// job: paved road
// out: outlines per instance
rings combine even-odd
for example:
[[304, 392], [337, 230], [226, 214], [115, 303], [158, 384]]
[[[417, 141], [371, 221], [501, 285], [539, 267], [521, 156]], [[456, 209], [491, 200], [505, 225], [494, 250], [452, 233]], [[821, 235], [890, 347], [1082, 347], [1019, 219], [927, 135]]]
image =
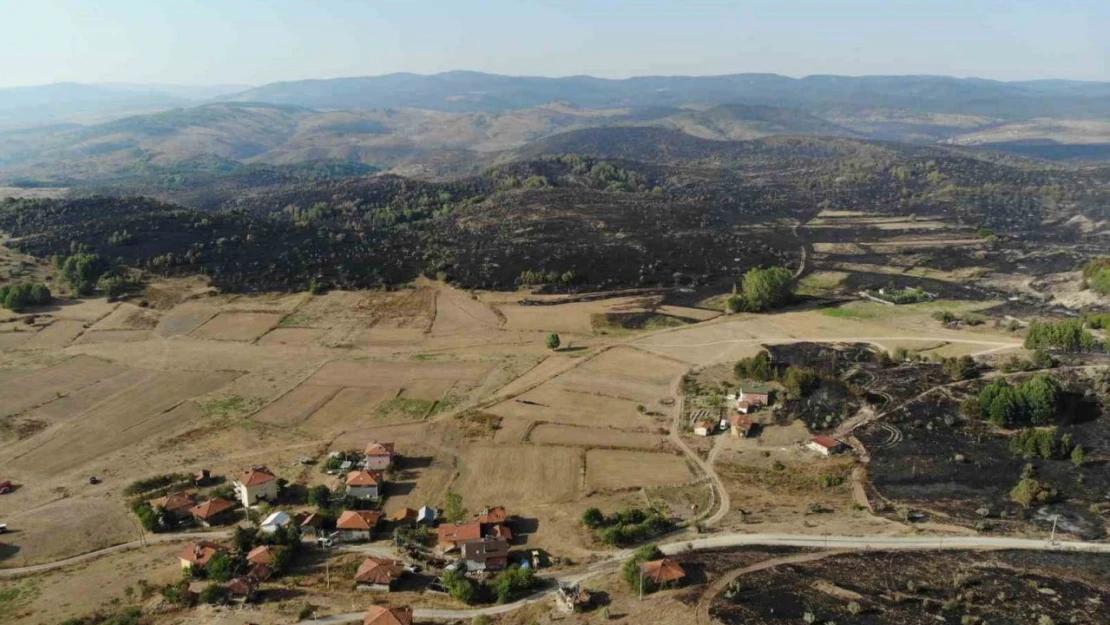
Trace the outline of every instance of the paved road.
[[[731, 533], [674, 542], [659, 546], [665, 554], [672, 555], [693, 551], [744, 546], [789, 546], [848, 551], [863, 551], [1004, 550], [1067, 551], [1110, 554], [1110, 543], [1068, 542], [1000, 537], [966, 536], [913, 536], [909, 537], [887, 536], [800, 535], [786, 534], [740, 534]], [[470, 619], [483, 615], [493, 616], [510, 612], [544, 599], [554, 592], [554, 588], [550, 588], [519, 601], [508, 604], [466, 610], [414, 609], [414, 617], [418, 619]], [[601, 572], [612, 568], [632, 555], [633, 550], [623, 550], [600, 562], [595, 563], [583, 571], [553, 577], [561, 583], [581, 582]], [[310, 625], [314, 623], [339, 624], [361, 621], [366, 612], [362, 611], [336, 615], [303, 621], [297, 625]]]
[[152, 534], [141, 541], [134, 541], [113, 546], [72, 557], [43, 564], [12, 568], [0, 568], [0, 578], [20, 576], [30, 574], [46, 572], [80, 563], [106, 555], [155, 544], [159, 544], [192, 540], [214, 540], [225, 539], [231, 536], [231, 531], [224, 531], [213, 532]]

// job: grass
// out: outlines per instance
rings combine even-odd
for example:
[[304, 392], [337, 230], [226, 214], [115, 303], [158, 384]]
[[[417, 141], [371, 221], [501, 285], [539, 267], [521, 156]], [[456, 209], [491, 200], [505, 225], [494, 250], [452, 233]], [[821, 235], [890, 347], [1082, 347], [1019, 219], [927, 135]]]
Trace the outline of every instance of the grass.
[[247, 399], [241, 396], [235, 395], [220, 399], [215, 399], [197, 403], [204, 417], [222, 419], [242, 415], [251, 411], [261, 402], [257, 399]]
[[801, 295], [822, 295], [829, 291], [838, 288], [850, 274], [843, 272], [823, 271], [819, 271], [810, 274], [802, 278], [798, 283], [797, 293]]
[[405, 398], [394, 398], [379, 405], [376, 409], [378, 415], [384, 417], [389, 417], [400, 416], [413, 419], [422, 419], [429, 414], [436, 406], [438, 402], [430, 400]]
[[300, 328], [311, 327], [311, 322], [312, 320], [310, 316], [301, 312], [294, 312], [282, 318], [279, 323], [279, 327], [288, 328]]
[[636, 333], [684, 326], [690, 323], [682, 318], [669, 315], [652, 313], [601, 313], [591, 315], [591, 325], [593, 330], [599, 334], [612, 335], [626, 335]]

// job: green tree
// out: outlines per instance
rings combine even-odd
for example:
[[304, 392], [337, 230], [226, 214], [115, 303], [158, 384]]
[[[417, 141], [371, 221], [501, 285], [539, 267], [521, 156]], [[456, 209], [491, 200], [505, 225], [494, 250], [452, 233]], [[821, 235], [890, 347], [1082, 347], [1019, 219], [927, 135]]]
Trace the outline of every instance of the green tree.
[[1028, 413], [1029, 420], [1035, 425], [1044, 425], [1052, 422], [1056, 416], [1062, 390], [1058, 382], [1047, 374], [1038, 374], [1021, 386], [1021, 394], [1024, 400]]
[[561, 339], [557, 333], [550, 333], [546, 340], [546, 344], [547, 348], [553, 351], [558, 349], [561, 344]]
[[775, 377], [775, 369], [768, 352], [765, 350], [749, 358], [742, 359], [735, 364], [734, 369], [734, 373], [737, 378], [744, 379], [752, 379], [762, 381], [768, 381]]
[[448, 589], [448, 593], [455, 599], [465, 604], [469, 604], [473, 602], [477, 591], [477, 587], [474, 581], [468, 578], [463, 574], [457, 571], [446, 571], [442, 576], [443, 585]]
[[753, 312], [769, 310], [789, 303], [793, 296], [793, 272], [783, 267], [771, 267], [766, 269], [754, 268], [750, 270], [743, 276], [742, 285], [742, 292], [746, 309]]
[[537, 581], [531, 568], [513, 565], [498, 575], [494, 587], [498, 603], [508, 603], [526, 594], [535, 587]]
[[210, 559], [205, 568], [208, 577], [214, 581], [221, 582], [225, 582], [234, 577], [236, 570], [236, 561], [228, 554], [223, 552], [219, 552]]
[[582, 523], [590, 528], [596, 528], [601, 526], [605, 522], [605, 518], [602, 512], [597, 507], [591, 507], [584, 512], [582, 518]]
[[233, 543], [236, 553], [244, 557], [251, 551], [255, 545], [257, 536], [257, 532], [254, 528], [240, 525], [236, 527], [233, 533]]
[[808, 368], [796, 367], [790, 367], [787, 371], [783, 381], [786, 397], [793, 399], [798, 399], [807, 396], [820, 385], [820, 376], [813, 370]]
[[77, 253], [65, 259], [61, 267], [61, 274], [77, 294], [82, 295], [90, 293], [99, 279], [108, 269], [107, 265], [99, 255], [88, 253]]
[[226, 597], [226, 591], [222, 584], [214, 582], [207, 585], [201, 592], [199, 596], [200, 601], [207, 604], [214, 604], [223, 602]]
[[467, 518], [468, 510], [464, 507], [461, 495], [449, 490], [445, 496], [445, 509], [444, 511], [446, 520], [451, 523], [458, 523], [463, 521]]
[[325, 508], [329, 507], [332, 495], [331, 490], [325, 485], [318, 485], [311, 488], [308, 493], [307, 499], [309, 504], [321, 508]]

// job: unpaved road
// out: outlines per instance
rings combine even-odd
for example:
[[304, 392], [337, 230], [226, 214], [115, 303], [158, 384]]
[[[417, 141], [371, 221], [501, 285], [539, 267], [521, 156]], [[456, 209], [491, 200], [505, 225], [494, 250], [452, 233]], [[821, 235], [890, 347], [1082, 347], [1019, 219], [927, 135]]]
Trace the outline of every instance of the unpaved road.
[[13, 568], [0, 568], [0, 578], [12, 577], [45, 572], [73, 565], [110, 554], [143, 547], [150, 545], [192, 540], [216, 540], [228, 538], [233, 533], [229, 530], [221, 531], [194, 533], [178, 533], [152, 534], [140, 541], [134, 541], [113, 546], [64, 559], [42, 564]]

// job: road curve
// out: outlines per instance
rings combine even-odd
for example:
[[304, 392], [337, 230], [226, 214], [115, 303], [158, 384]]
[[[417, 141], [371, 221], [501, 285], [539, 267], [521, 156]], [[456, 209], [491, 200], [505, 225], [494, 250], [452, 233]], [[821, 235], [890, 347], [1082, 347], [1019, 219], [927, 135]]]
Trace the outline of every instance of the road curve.
[[[659, 545], [667, 556], [694, 551], [742, 546], [788, 546], [846, 551], [871, 551], [998, 550], [1017, 550], [1110, 553], [1110, 543], [1059, 541], [1054, 543], [1044, 540], [1001, 537], [966, 536], [913, 536], [907, 537], [885, 536], [804, 535], [784, 534], [744, 534], [730, 533]], [[513, 611], [527, 605], [543, 600], [556, 589], [550, 588], [513, 603], [466, 610], [414, 609], [414, 617], [418, 619], [472, 619], [482, 615], [493, 616]], [[614, 554], [605, 561], [594, 563], [585, 571], [553, 577], [560, 582], [581, 582], [632, 556], [633, 550], [624, 550]], [[361, 621], [366, 614], [362, 611], [329, 616], [300, 622], [296, 625], [310, 625], [314, 623], [337, 624]]]
[[231, 531], [217, 531], [215, 532], [181, 533], [152, 534], [142, 540], [115, 545], [68, 558], [47, 563], [22, 567], [10, 568], [0, 568], [0, 578], [6, 578], [45, 572], [69, 566], [110, 554], [138, 548], [153, 544], [159, 544], [190, 540], [213, 539], [223, 539], [231, 536]]

